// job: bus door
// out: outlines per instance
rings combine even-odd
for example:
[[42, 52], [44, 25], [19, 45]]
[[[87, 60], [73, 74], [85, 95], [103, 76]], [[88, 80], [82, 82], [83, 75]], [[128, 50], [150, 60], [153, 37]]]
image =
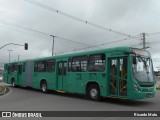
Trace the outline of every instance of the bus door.
[[64, 90], [64, 87], [66, 83], [66, 74], [67, 62], [65, 61], [61, 61], [63, 62], [58, 62], [58, 83], [57, 81], [58, 85], [56, 86], [58, 86], [58, 90]]
[[18, 78], [17, 82], [19, 85], [22, 80], [22, 65], [18, 65], [18, 70], [17, 74], [18, 74], [17, 78]]
[[128, 64], [127, 59], [127, 57], [121, 57], [119, 58], [110, 58], [109, 61], [109, 94], [110, 96], [123, 97], [127, 97], [127, 62]]

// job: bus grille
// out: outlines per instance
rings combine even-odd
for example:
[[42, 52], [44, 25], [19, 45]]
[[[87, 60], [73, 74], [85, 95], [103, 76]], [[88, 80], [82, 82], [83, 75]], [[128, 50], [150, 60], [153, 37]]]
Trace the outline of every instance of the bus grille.
[[140, 87], [153, 87], [155, 85], [140, 85]]
[[149, 89], [143, 89], [142, 92], [149, 92]]

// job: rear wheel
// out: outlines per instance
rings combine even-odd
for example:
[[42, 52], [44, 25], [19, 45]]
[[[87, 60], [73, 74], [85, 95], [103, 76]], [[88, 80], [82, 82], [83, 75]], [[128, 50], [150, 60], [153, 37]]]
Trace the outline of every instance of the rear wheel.
[[98, 85], [97, 84], [93, 84], [89, 86], [88, 91], [88, 95], [90, 99], [96, 101], [100, 100], [100, 90]]
[[42, 82], [41, 85], [41, 90], [44, 94], [45, 93], [48, 91], [47, 88], [47, 83], [46, 82]]

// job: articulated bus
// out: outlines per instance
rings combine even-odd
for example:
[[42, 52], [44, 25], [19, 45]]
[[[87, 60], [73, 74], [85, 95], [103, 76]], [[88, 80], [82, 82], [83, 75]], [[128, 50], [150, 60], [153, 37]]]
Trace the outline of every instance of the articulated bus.
[[62, 92], [83, 94], [87, 96], [93, 100], [98, 100], [102, 97], [111, 97], [116, 98], [133, 100], [140, 99], [151, 98], [155, 96], [155, 83], [154, 79], [152, 62], [151, 57], [149, 52], [140, 49], [128, 47], [115, 47], [117, 48], [112, 48], [82, 52], [63, 55], [58, 55], [50, 57], [41, 58], [30, 60], [16, 62], [6, 63], [4, 66], [4, 74], [5, 82], [12, 85], [13, 87], [18, 86], [27, 87], [31, 87], [37, 89], [41, 89], [41, 91], [45, 93], [49, 90], [59, 91]]

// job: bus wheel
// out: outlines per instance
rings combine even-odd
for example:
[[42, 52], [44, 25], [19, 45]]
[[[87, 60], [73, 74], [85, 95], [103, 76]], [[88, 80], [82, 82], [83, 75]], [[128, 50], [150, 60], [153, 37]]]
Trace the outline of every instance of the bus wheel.
[[93, 84], [89, 86], [88, 91], [88, 95], [92, 101], [93, 100], [96, 101], [100, 100], [100, 91], [98, 85], [94, 84]]
[[11, 85], [13, 86], [11, 87], [16, 87], [15, 80], [13, 79]]
[[48, 92], [47, 91], [47, 83], [45, 81], [41, 83], [41, 91], [44, 93]]

